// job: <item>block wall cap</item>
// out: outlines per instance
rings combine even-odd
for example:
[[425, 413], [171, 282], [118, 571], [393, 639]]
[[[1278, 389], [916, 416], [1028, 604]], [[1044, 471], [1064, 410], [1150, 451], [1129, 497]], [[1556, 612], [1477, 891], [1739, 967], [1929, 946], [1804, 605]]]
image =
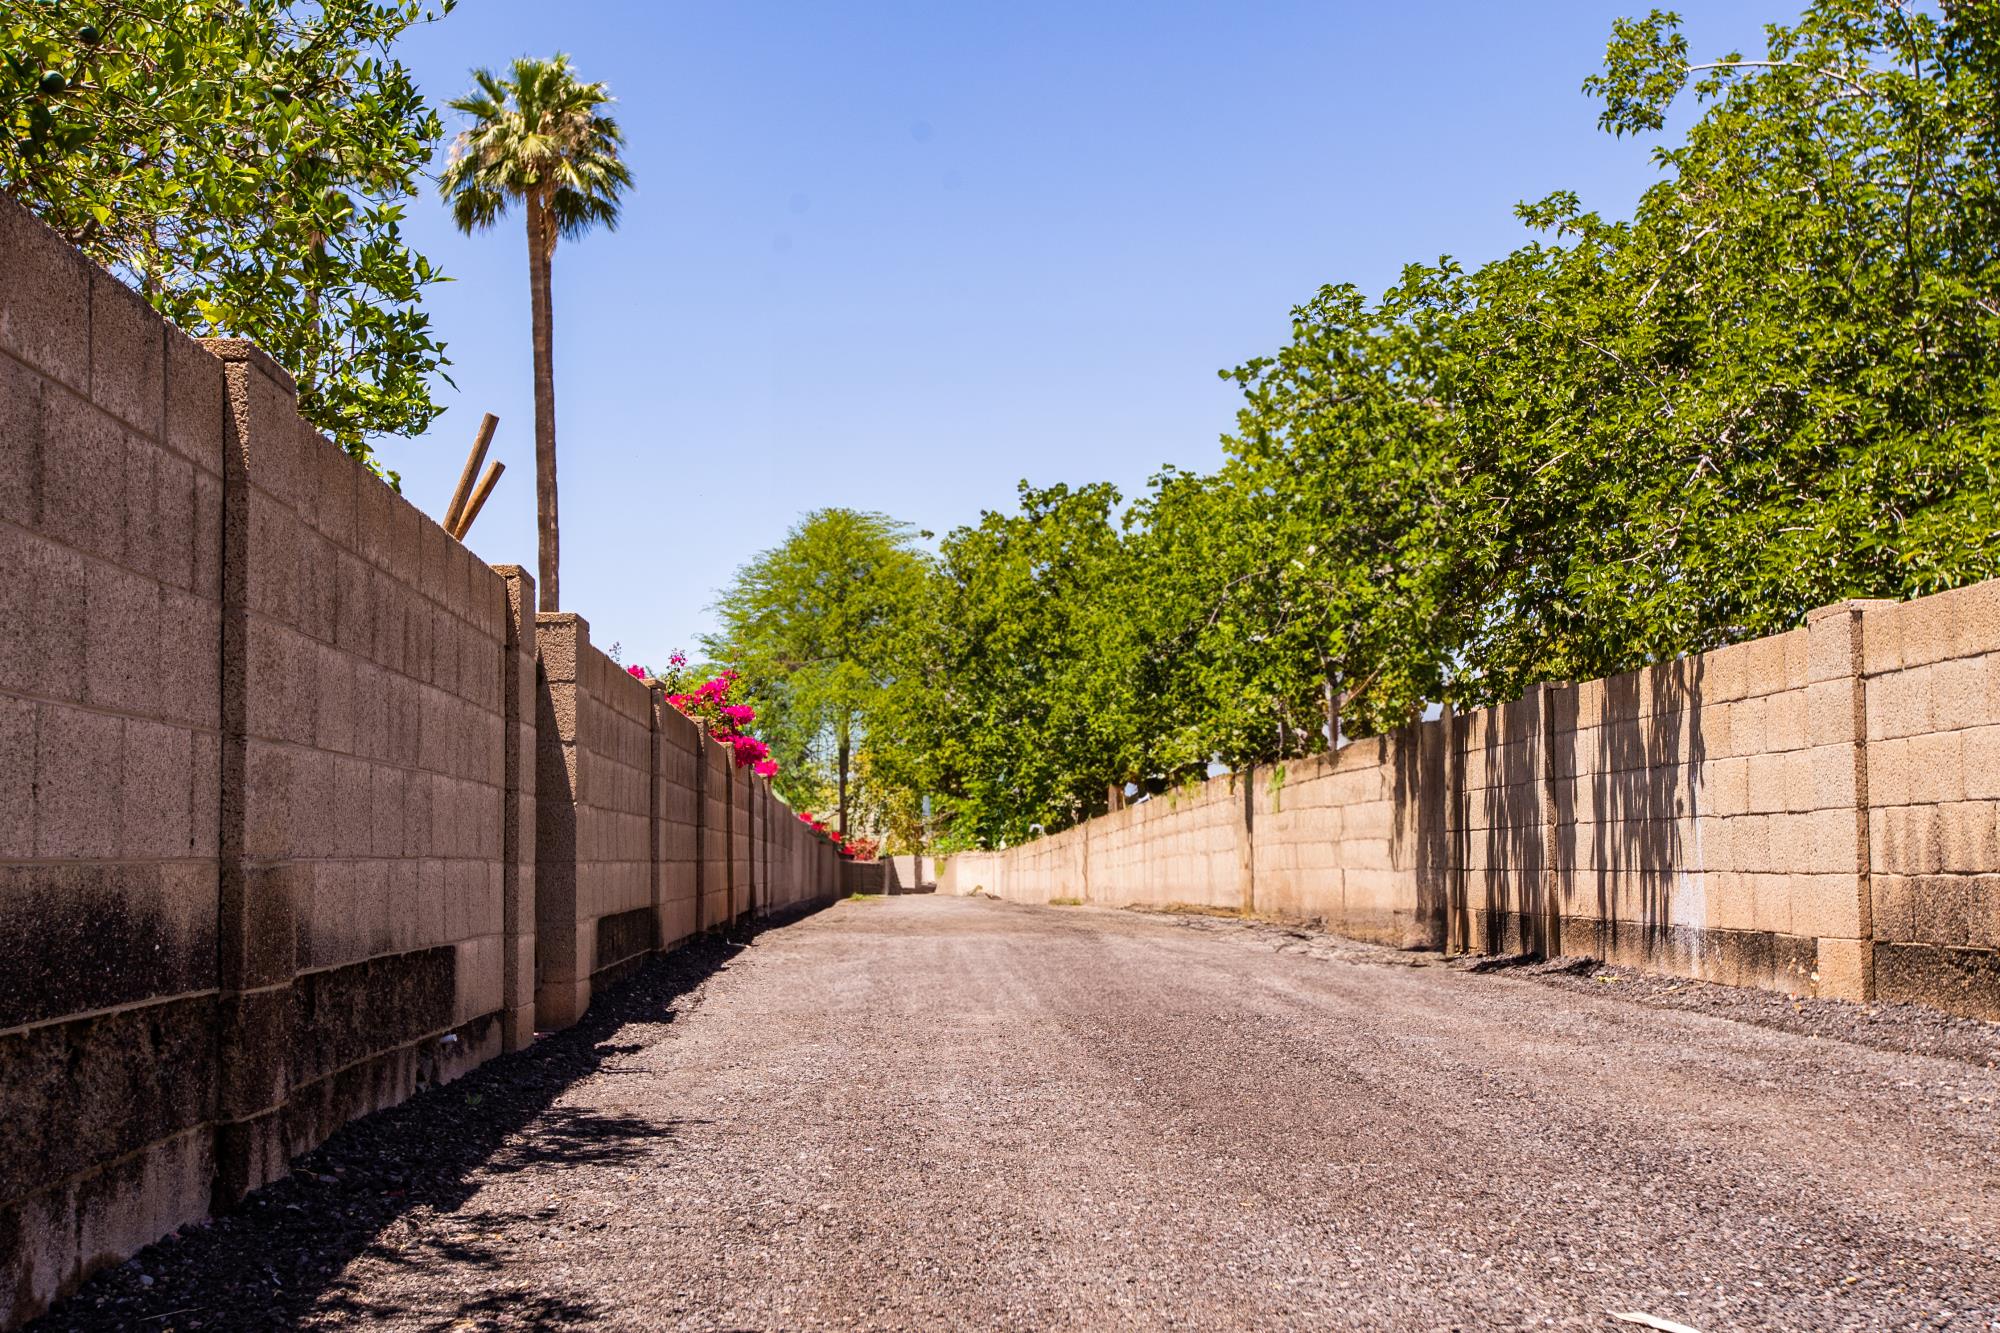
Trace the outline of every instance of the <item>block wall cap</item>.
[[292, 376], [254, 343], [246, 339], [228, 338], [202, 338], [196, 340], [205, 350], [225, 363], [247, 364], [258, 369], [275, 383], [296, 397], [296, 384]]
[[1843, 614], [1850, 614], [1898, 604], [1895, 599], [1881, 598], [1851, 599], [1815, 608], [1807, 612], [1805, 622], [1809, 625], [1826, 618]]

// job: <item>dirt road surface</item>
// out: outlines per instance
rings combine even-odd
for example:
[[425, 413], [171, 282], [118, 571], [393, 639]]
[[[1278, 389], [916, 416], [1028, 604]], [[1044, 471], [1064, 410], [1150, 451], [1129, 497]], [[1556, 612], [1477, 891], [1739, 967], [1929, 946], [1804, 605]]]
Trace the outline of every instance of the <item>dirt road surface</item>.
[[1945, 1056], [1896, 1049], [1896, 1031], [1857, 1009], [1808, 1033], [1621, 997], [1615, 985], [1467, 973], [1431, 960], [1273, 930], [1120, 912], [906, 896], [846, 902], [733, 947], [706, 943], [658, 964], [579, 1027], [350, 1129], [240, 1213], [158, 1247], [89, 1286], [48, 1327], [1348, 1329], [1639, 1328], [1610, 1314], [1642, 1313], [1701, 1329], [2000, 1328], [2000, 1029], [1961, 1025]]

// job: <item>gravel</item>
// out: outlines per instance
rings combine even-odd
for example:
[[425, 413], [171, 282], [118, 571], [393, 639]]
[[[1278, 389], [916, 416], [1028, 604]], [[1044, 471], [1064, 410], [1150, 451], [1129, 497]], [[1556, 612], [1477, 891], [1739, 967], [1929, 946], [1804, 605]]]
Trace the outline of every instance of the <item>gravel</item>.
[[1610, 1313], [1639, 1312], [1704, 1329], [2000, 1329], [2000, 1028], [1920, 1012], [1791, 1000], [1568, 963], [1485, 973], [1264, 923], [924, 897], [854, 900], [735, 944], [711, 940], [656, 962], [574, 1028], [345, 1131], [237, 1213], [154, 1247], [92, 1283], [39, 1328], [1354, 1328], [1625, 1328]]

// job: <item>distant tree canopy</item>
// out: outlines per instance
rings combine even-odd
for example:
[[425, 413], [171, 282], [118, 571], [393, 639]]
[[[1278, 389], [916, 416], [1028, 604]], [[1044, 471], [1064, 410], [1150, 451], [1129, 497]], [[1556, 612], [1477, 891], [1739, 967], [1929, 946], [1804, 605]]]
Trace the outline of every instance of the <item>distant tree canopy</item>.
[[400, 219], [442, 127], [406, 69], [388, 54], [400, 33], [450, 0], [159, 0], [39, 0], [0, 5], [0, 189], [16, 197], [93, 259], [124, 275], [157, 308], [189, 332], [251, 338], [296, 377], [303, 416], [350, 452], [373, 465], [369, 435], [419, 435], [438, 412], [427, 387], [445, 360], [420, 304], [423, 290], [443, 276], [401, 238]]
[[748, 703], [757, 710], [757, 728], [780, 765], [777, 788], [795, 807], [835, 813], [837, 830], [845, 834], [856, 808], [871, 809], [888, 793], [855, 781], [871, 769], [856, 760], [874, 736], [873, 724], [886, 690], [898, 679], [926, 576], [909, 528], [879, 514], [830, 507], [806, 514], [779, 545], [758, 555], [743, 567], [718, 599], [721, 632], [703, 638], [713, 662], [740, 672]]
[[1023, 489], [1018, 513], [993, 513], [945, 538], [923, 595], [926, 608], [878, 707], [870, 754], [906, 790], [933, 794], [943, 845], [1016, 841], [1103, 810], [1108, 783], [1159, 787], [1221, 764], [1270, 761], [1403, 724], [1432, 702], [1477, 707], [1544, 680], [1585, 679], [1797, 625], [1812, 607], [1855, 596], [1908, 597], [2000, 574], [2000, 114], [2000, 6], [1991, 1], [1818, 0], [1795, 25], [1770, 27], [1766, 52], [1695, 62], [1671, 13], [1617, 23], [1603, 70], [1585, 83], [1614, 135], [1658, 132], [1669, 104], [1690, 90], [1704, 109], [1684, 139], [1656, 151], [1662, 174], [1625, 221], [1610, 221], [1561, 192], [1518, 210], [1538, 239], [1482, 267], [1413, 263], [1380, 299], [1330, 285], [1294, 311], [1291, 342], [1226, 374], [1245, 395], [1221, 470], [1205, 476], [1167, 469], [1124, 511], [1110, 487]]

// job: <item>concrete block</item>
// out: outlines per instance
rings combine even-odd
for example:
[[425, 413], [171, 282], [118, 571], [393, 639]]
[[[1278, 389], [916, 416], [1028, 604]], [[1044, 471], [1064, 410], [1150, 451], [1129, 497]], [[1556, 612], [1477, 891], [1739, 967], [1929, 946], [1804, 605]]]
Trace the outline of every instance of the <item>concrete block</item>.
[[1900, 620], [1901, 657], [1904, 671], [1947, 660], [1956, 655], [1958, 632], [1956, 618], [1959, 611], [1961, 589], [1934, 595], [1903, 604]]
[[1903, 612], [1902, 604], [1884, 601], [1869, 603], [1864, 611], [1863, 656], [1865, 672], [1870, 678], [1900, 670], [1904, 664], [1901, 647]]
[[82, 398], [58, 390], [47, 393], [44, 403], [41, 466], [41, 530], [47, 535], [86, 554], [122, 564], [126, 559], [125, 526], [128, 490], [129, 434], [125, 427]]
[[1863, 888], [1858, 873], [1846, 872], [1795, 876], [1791, 882], [1792, 900], [1789, 929], [1793, 933], [1804, 935], [1822, 935], [1858, 938], [1865, 934], [1862, 901]]
[[80, 393], [88, 393], [90, 372], [89, 299], [92, 267], [69, 245], [10, 199], [0, 199], [0, 350]]
[[193, 475], [193, 532], [191, 545], [192, 569], [189, 589], [204, 599], [219, 600], [222, 595], [221, 578], [223, 518], [222, 483], [217, 476], [197, 470]]
[[1947, 657], [1954, 659], [1977, 656], [2000, 649], [2000, 584], [1985, 580], [1911, 602], [1913, 617], [1920, 618], [1949, 633]]
[[1980, 875], [1970, 879], [1967, 924], [1967, 943], [1969, 947], [1989, 950], [2000, 949], [2000, 875]]
[[129, 566], [162, 583], [180, 589], [193, 589], [196, 566], [195, 543], [206, 535], [197, 527], [194, 486], [195, 471], [192, 465], [136, 437], [130, 441], [129, 476], [134, 480], [127, 493], [126, 535]]
[[1785, 635], [1761, 638], [1744, 644], [1745, 694], [1750, 698], [1784, 693], [1787, 689]]
[[191, 734], [181, 727], [132, 719], [123, 724], [123, 751], [117, 790], [120, 797], [120, 855], [132, 858], [171, 858], [195, 855], [190, 783], [193, 771]]
[[45, 410], [43, 377], [19, 363], [0, 356], [0, 521], [10, 522], [25, 530], [39, 527], [41, 510], [42, 463]]
[[0, 860], [25, 860], [35, 855], [34, 827], [38, 706], [31, 701], [0, 695]]
[[1955, 802], [1964, 799], [1964, 770], [1959, 733], [1944, 732], [1909, 736], [1909, 799], [1916, 804]]
[[109, 274], [93, 268], [90, 284], [91, 399], [102, 409], [148, 437], [159, 438], [164, 414], [165, 322], [141, 297]]
[[119, 854], [122, 837], [122, 805], [117, 778], [123, 766], [123, 722], [119, 718], [51, 702], [38, 709], [35, 772], [35, 854], [42, 858], [108, 858]]
[[1918, 878], [1912, 886], [1913, 942], [1952, 947], [1966, 946], [1970, 936], [1973, 909], [1976, 899], [1974, 882], [1971, 877], [1952, 875], [1937, 875]]
[[1859, 1001], [1870, 999], [1874, 993], [1872, 971], [1873, 950], [1871, 941], [1849, 938], [1821, 938], [1817, 941], [1815, 993], [1820, 997]]
[[223, 365], [197, 342], [168, 325], [163, 331], [164, 417], [161, 442], [168, 450], [210, 476], [219, 478], [223, 470], [223, 439], [226, 396]]
[[162, 712], [151, 665], [163, 647], [156, 637], [159, 627], [159, 593], [155, 582], [115, 566], [94, 561], [85, 565], [84, 601], [85, 641], [83, 682], [85, 701], [101, 708], [144, 714]]

